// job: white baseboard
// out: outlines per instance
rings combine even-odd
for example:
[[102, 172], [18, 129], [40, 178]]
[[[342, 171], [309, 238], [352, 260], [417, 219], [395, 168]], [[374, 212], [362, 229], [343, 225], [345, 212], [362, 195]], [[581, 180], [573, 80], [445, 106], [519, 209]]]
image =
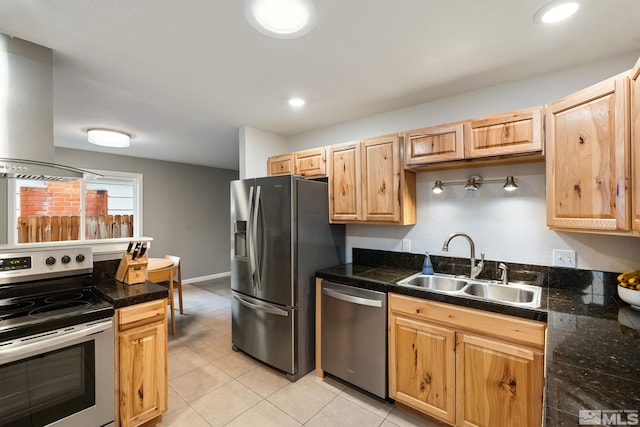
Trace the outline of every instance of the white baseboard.
[[193, 283], [220, 278], [230, 276], [232, 272], [228, 271], [230, 272], [226, 272], [220, 273], [204, 276], [197, 277], [183, 280], [182, 283], [187, 284]]

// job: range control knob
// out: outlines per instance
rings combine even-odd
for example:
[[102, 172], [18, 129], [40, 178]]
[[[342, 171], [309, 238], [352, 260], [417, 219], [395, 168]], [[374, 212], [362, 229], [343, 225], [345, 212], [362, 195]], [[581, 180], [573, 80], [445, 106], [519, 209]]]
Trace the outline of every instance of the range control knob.
[[68, 255], [64, 255], [61, 259], [61, 262], [64, 264], [68, 264], [71, 260], [71, 259]]
[[75, 259], [78, 263], [82, 263], [85, 259], [85, 256], [82, 254], [78, 254]]
[[46, 265], [51, 266], [55, 264], [56, 263], [56, 259], [52, 256], [49, 256], [45, 261]]

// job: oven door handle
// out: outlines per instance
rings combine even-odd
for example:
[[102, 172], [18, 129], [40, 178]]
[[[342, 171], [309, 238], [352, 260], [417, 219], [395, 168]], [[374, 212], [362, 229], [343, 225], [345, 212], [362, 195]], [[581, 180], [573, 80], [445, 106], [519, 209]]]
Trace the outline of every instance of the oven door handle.
[[0, 358], [3, 364], [23, 359], [57, 349], [61, 348], [67, 344], [71, 344], [75, 341], [80, 342], [87, 336], [106, 331], [113, 328], [113, 320], [103, 321], [104, 322], [79, 325], [16, 339], [0, 347]]

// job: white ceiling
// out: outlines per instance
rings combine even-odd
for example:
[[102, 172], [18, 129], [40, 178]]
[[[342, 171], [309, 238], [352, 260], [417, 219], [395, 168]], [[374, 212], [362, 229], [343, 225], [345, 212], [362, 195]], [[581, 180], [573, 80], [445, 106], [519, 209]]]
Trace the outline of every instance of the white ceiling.
[[[498, 83], [520, 79], [606, 57], [640, 51], [640, 0], [579, 0], [583, 6], [569, 22], [549, 26], [533, 23], [533, 15], [547, 0], [315, 0], [319, 20], [312, 31], [300, 39], [286, 40], [269, 38], [251, 28], [244, 18], [243, 0], [0, 0], [0, 31], [54, 49], [54, 118], [55, 146], [98, 151], [232, 169], [238, 168], [238, 128], [245, 125], [287, 136], [336, 123], [412, 105]], [[90, 127], [117, 128], [133, 134], [131, 148], [106, 150], [86, 143], [86, 129]], [[286, 102], [292, 95], [306, 98], [307, 106], [295, 111]]]

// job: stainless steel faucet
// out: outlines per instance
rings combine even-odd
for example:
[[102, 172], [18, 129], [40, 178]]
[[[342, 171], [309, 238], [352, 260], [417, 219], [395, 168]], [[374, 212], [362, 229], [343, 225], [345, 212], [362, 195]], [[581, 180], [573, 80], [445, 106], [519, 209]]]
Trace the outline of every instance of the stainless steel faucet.
[[506, 264], [504, 263], [499, 263], [498, 268], [500, 271], [500, 279], [501, 283], [505, 285], [508, 284], [508, 268]]
[[470, 278], [475, 279], [480, 273], [484, 267], [484, 258], [485, 254], [481, 252], [481, 257], [480, 261], [476, 266], [475, 259], [475, 245], [473, 241], [470, 236], [464, 233], [457, 232], [459, 233], [454, 233], [448, 236], [443, 245], [442, 250], [447, 252], [449, 243], [452, 239], [459, 236], [466, 238], [470, 245]]

